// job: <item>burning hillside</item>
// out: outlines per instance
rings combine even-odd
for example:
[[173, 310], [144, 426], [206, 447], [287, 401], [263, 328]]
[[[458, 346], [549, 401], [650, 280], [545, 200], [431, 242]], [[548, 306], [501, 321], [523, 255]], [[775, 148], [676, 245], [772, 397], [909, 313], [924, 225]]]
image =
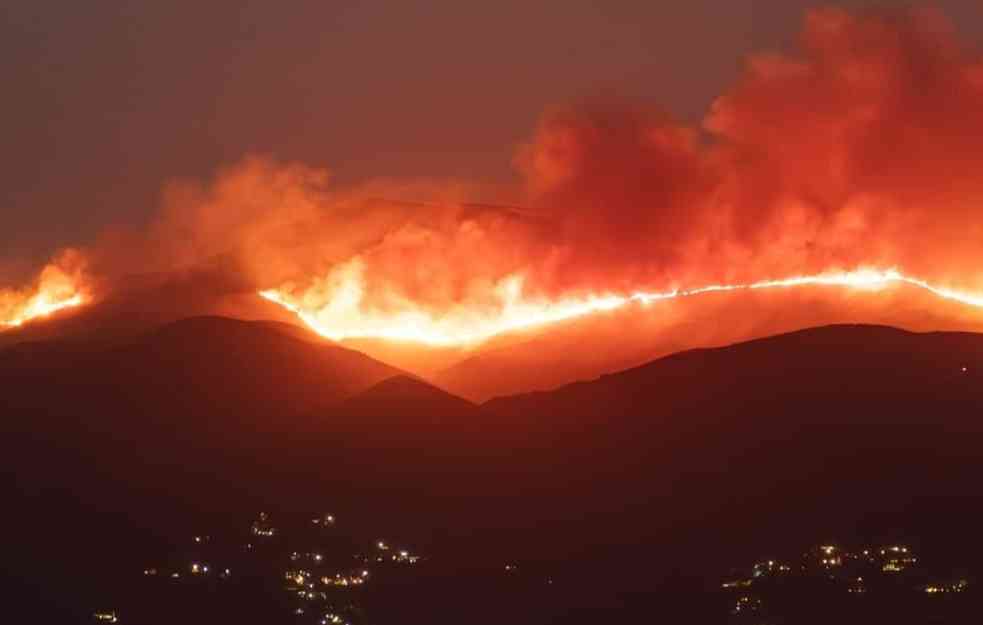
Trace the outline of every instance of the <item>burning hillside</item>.
[[[983, 183], [976, 173], [983, 163], [983, 64], [939, 14], [916, 11], [853, 14], [837, 8], [809, 12], [796, 50], [751, 56], [741, 79], [714, 102], [700, 127], [681, 124], [650, 108], [624, 102], [592, 101], [549, 111], [514, 159], [522, 181], [510, 189], [459, 180], [378, 180], [359, 185], [335, 186], [326, 170], [253, 156], [220, 171], [211, 182], [175, 181], [166, 186], [159, 215], [145, 228], [114, 228], [80, 251], [62, 254], [28, 288], [0, 291], [0, 323], [8, 327], [110, 294], [132, 271], [166, 274], [215, 263], [232, 276], [240, 293], [258, 293], [291, 311], [319, 333], [333, 339], [379, 339], [437, 346], [474, 346], [502, 334], [641, 303], [726, 291], [826, 286], [871, 290], [902, 283], [967, 306], [983, 307], [983, 276], [978, 242], [983, 239]], [[474, 202], [509, 199], [528, 208], [518, 211]]]

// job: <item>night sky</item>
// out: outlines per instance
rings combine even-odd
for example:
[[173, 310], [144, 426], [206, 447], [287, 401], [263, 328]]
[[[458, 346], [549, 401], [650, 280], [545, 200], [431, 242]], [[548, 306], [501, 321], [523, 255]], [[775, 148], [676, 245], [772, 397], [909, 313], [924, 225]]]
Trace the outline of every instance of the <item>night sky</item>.
[[[530, 135], [544, 109], [588, 95], [614, 95], [653, 102], [684, 122], [698, 122], [714, 98], [736, 79], [746, 53], [792, 46], [809, 0], [693, 0], [684, 3], [567, 1], [462, 3], [446, 0], [413, 3], [321, 2], [182, 2], [8, 0], [0, 11], [0, 73], [4, 78], [4, 115], [0, 117], [0, 212], [0, 278], [10, 278], [33, 268], [57, 248], [91, 239], [108, 224], [142, 224], [155, 212], [162, 183], [173, 178], [206, 176], [251, 152], [328, 167], [342, 183], [381, 177], [454, 177], [508, 184], [515, 176], [512, 160], [516, 144]], [[954, 20], [968, 42], [983, 38], [983, 7], [975, 0], [949, 0], [935, 3]], [[840, 2], [849, 7], [868, 6], [870, 2]]]

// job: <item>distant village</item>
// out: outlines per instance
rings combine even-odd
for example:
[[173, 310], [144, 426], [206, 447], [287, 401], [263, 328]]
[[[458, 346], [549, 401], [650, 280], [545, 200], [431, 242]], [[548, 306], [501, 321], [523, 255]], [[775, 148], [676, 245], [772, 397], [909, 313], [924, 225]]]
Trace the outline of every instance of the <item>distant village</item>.
[[910, 545], [894, 544], [850, 550], [836, 544], [823, 544], [810, 549], [794, 560], [762, 560], [721, 583], [722, 590], [731, 595], [730, 614], [733, 623], [767, 623], [770, 616], [776, 616], [784, 605], [805, 605], [803, 597], [846, 598], [853, 597], [855, 602], [873, 601], [888, 605], [926, 600], [937, 600], [965, 593], [971, 589], [971, 581], [963, 574], [941, 573], [927, 569]]
[[[210, 535], [196, 535], [189, 537], [182, 553], [165, 558], [168, 564], [152, 564], [141, 572], [147, 583], [160, 585], [159, 590], [177, 589], [183, 585], [221, 584], [235, 580], [237, 575], [265, 576], [268, 581], [277, 580], [292, 618], [289, 622], [315, 625], [355, 625], [364, 622], [358, 596], [352, 593], [370, 582], [377, 571], [391, 573], [420, 564], [422, 557], [406, 548], [381, 539], [365, 545], [365, 551], [353, 553], [340, 553], [312, 546], [302, 550], [291, 550], [286, 548], [290, 541], [267, 513], [260, 513], [252, 522], [242, 540], [231, 545]], [[321, 543], [319, 535], [329, 535], [335, 531], [336, 519], [333, 514], [324, 514], [310, 519], [311, 532], [305, 533], [312, 543]], [[93, 621], [103, 623], [126, 623], [126, 614], [120, 609], [109, 607], [93, 612]]]
[[[156, 602], [186, 590], [219, 591], [220, 601], [241, 601], [244, 586], [235, 586], [244, 579], [260, 585], [249, 586], [275, 595], [286, 622], [308, 625], [366, 625], [366, 590], [381, 578], [398, 584], [424, 572], [427, 558], [407, 546], [384, 538], [358, 539], [339, 529], [339, 520], [332, 514], [321, 514], [304, 521], [306, 527], [283, 530], [268, 513], [261, 513], [224, 536], [199, 534], [176, 540], [177, 548], [131, 574]], [[835, 544], [821, 544], [793, 558], [777, 558], [758, 561], [719, 581], [719, 592], [724, 593], [729, 613], [720, 615], [735, 625], [781, 623], [783, 607], [808, 605], [808, 601], [848, 601], [844, 609], [864, 605], [902, 605], [904, 601], [942, 602], [977, 590], [966, 572], [944, 572], [928, 566], [909, 544], [892, 544], [851, 549]], [[134, 623], [121, 605], [102, 605], [91, 613], [95, 623]], [[518, 563], [503, 560], [498, 575], [510, 579], [521, 573]], [[553, 578], [546, 576], [536, 582], [551, 586]]]

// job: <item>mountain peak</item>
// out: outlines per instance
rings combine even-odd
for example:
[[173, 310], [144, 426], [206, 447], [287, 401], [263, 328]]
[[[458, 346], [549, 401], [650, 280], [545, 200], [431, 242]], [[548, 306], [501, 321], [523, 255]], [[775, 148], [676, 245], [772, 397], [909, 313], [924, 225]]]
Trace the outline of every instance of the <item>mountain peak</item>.
[[383, 380], [361, 393], [345, 401], [340, 411], [346, 414], [367, 417], [428, 417], [434, 420], [449, 418], [467, 417], [477, 410], [477, 406], [421, 380], [407, 375], [396, 375]]

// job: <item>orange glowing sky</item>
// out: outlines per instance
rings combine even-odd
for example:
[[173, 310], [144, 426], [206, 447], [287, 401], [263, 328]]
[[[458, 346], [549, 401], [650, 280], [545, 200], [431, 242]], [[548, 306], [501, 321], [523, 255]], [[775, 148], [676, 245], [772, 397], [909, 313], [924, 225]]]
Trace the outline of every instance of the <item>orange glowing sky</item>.
[[[0, 327], [9, 328], [110, 296], [151, 275], [163, 283], [175, 276], [206, 275], [195, 287], [215, 296], [260, 296], [289, 310], [321, 335], [334, 339], [378, 339], [438, 346], [474, 346], [504, 334], [612, 310], [717, 292], [826, 287], [856, 291], [904, 285], [970, 308], [983, 308], [983, 211], [983, 142], [983, 54], [963, 25], [964, 4], [953, 0], [937, 11], [896, 6], [871, 10], [862, 2], [823, 7], [796, 2], [774, 26], [784, 34], [736, 51], [712, 45], [696, 50], [690, 35], [677, 42], [677, 54], [655, 54], [646, 45], [609, 53], [590, 49], [582, 61], [552, 60], [567, 71], [563, 88], [551, 84], [546, 66], [518, 78], [522, 62], [504, 63], [495, 53], [482, 61], [506, 73], [480, 106], [453, 106], [439, 115], [424, 107], [393, 107], [391, 93], [345, 93], [353, 75], [332, 83], [317, 66], [361, 63], [360, 54], [323, 56], [301, 67], [295, 49], [278, 65], [246, 63], [235, 85], [159, 71], [151, 74], [198, 85], [202, 95], [262, 91], [263, 97], [234, 97], [235, 107], [217, 107], [208, 128], [234, 134], [228, 153], [208, 156], [205, 169], [166, 158], [161, 171], [87, 177], [100, 188], [120, 189], [138, 179], [152, 181], [159, 201], [138, 203], [140, 214], [96, 217], [82, 200], [56, 201], [63, 186], [40, 155], [30, 167], [42, 192], [3, 194], [20, 198], [0, 236], [58, 233], [48, 249], [81, 246], [78, 252], [56, 252], [45, 268], [28, 244], [0, 245], [0, 281], [16, 287], [0, 289]], [[591, 98], [596, 81], [576, 82], [586, 64], [597, 80], [654, 58], [686, 60], [703, 54], [737, 65], [706, 86], [685, 115], [671, 104], [691, 77], [644, 76], [648, 94], [667, 100], [659, 103], [625, 88]], [[314, 117], [297, 129], [259, 101], [293, 102], [272, 85], [282, 75], [345, 100], [354, 108], [341, 115], [314, 115], [346, 126], [345, 153], [280, 150], [277, 141], [255, 142], [253, 133], [323, 145], [341, 134], [319, 135]], [[596, 8], [529, 12], [526, 56], [542, 62], [542, 36], [559, 16], [618, 40], [639, 22], [666, 29], [648, 2], [613, 22], [599, 23]], [[379, 148], [385, 137], [420, 131], [436, 160]], [[51, 129], [60, 153], [102, 148], [102, 134], [87, 135]], [[357, 114], [370, 105], [406, 114], [389, 130]], [[373, 85], [391, 85], [383, 71], [394, 61], [384, 54], [357, 73]], [[470, 130], [512, 128], [498, 150], [485, 151]], [[495, 155], [498, 168], [512, 166], [507, 180], [467, 161], [473, 151]], [[126, 137], [155, 135], [159, 126], [138, 115], [138, 103], [125, 100], [135, 115]], [[448, 97], [425, 88], [450, 82], [415, 78], [400, 93]], [[383, 28], [384, 37], [347, 42], [353, 51], [404, 40]], [[542, 89], [519, 123], [507, 102], [527, 102], [529, 84]], [[71, 214], [72, 219], [35, 220], [34, 202]], [[28, 136], [15, 135], [15, 162], [30, 163]], [[486, 81], [485, 72], [462, 72], [454, 65], [441, 67], [448, 75]], [[100, 163], [98, 158], [65, 159], [73, 172]], [[164, 155], [149, 140], [125, 154]], [[172, 120], [184, 127], [199, 116], [181, 110]], [[300, 59], [326, 41], [319, 28]], [[412, 167], [390, 169], [379, 154]], [[346, 163], [358, 163], [369, 171], [353, 176]], [[768, 19], [738, 11], [752, 26]], [[74, 228], [74, 218], [83, 218], [95, 231]], [[208, 48], [214, 48], [211, 27], [202, 29]], [[177, 12], [156, 17], [184, 24]], [[103, 93], [79, 79], [93, 99]], [[474, 16], [447, 13], [465, 25]], [[731, 22], [714, 17], [713, 29]]]

